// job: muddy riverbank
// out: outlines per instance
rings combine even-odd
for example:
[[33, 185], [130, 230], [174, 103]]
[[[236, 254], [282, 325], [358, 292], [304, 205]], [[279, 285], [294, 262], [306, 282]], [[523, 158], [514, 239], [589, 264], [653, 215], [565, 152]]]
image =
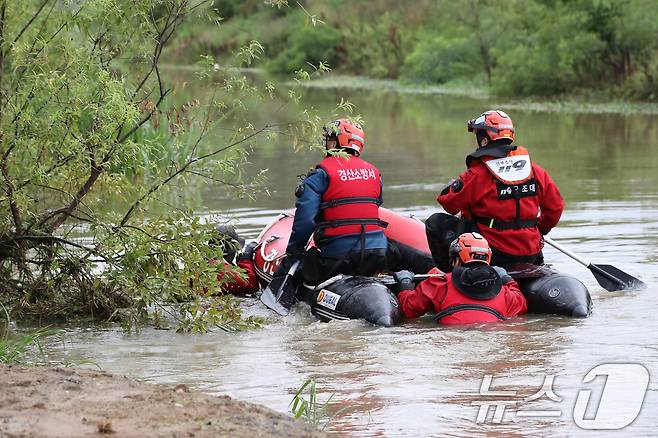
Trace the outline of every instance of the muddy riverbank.
[[65, 368], [29, 367], [0, 365], [0, 433], [1, 437], [69, 437], [105, 435], [127, 437], [147, 436], [172, 437], [322, 437], [327, 435], [310, 426], [260, 405], [238, 401], [226, 396], [211, 396], [191, 390], [185, 385], [170, 386], [149, 384], [100, 371]]

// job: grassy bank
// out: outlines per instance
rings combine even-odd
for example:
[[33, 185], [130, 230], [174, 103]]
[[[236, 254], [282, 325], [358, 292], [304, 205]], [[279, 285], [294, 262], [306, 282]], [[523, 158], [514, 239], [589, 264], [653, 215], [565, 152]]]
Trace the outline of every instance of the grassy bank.
[[485, 87], [470, 86], [457, 82], [446, 84], [439, 86], [435, 85], [415, 84], [400, 80], [366, 78], [368, 77], [341, 75], [328, 75], [319, 79], [303, 82], [301, 86], [311, 88], [369, 90], [388, 91], [406, 94], [430, 94], [464, 96], [481, 100], [489, 106], [504, 109], [515, 109], [544, 112], [580, 113], [597, 114], [658, 114], [658, 103], [626, 101], [624, 100], [606, 101], [604, 96], [581, 96], [565, 97], [561, 99], [538, 98], [514, 99], [495, 96]]

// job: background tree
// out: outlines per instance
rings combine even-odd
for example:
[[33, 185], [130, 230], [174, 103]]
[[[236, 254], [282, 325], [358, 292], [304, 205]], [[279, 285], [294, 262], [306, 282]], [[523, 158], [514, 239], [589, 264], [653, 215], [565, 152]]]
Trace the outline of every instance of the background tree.
[[[283, 15], [261, 4], [223, 0], [215, 4], [230, 3], [234, 9], [219, 32], [209, 32], [198, 26], [186, 41], [200, 41], [219, 57], [231, 51], [225, 41], [245, 43], [255, 35], [269, 53], [277, 55], [272, 58], [264, 57], [258, 62], [275, 73], [307, 69], [306, 60], [325, 57], [335, 71], [356, 75], [381, 78], [401, 78], [408, 81], [487, 87], [496, 94], [514, 96], [552, 96], [581, 94], [606, 98], [655, 99], [658, 67], [658, 22], [650, 13], [655, 7], [655, 0], [422, 0], [410, 2], [387, 0], [360, 2], [341, 0], [304, 0], [301, 8], [291, 8]], [[300, 24], [308, 14], [327, 24], [320, 32], [310, 32]], [[253, 23], [268, 19], [269, 27], [258, 27]]]

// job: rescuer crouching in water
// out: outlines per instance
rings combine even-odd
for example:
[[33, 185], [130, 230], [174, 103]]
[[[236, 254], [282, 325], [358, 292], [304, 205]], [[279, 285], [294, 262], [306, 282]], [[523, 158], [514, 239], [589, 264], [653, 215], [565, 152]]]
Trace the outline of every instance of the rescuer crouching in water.
[[443, 274], [435, 267], [428, 274], [438, 274], [423, 281], [414, 288], [414, 274], [409, 271], [399, 271], [393, 274], [399, 285], [398, 300], [402, 311], [406, 318], [417, 318], [430, 311], [435, 314], [434, 319], [441, 324], [468, 324], [501, 321], [525, 313], [527, 309], [527, 303], [518, 285], [503, 268], [489, 266], [492, 252], [487, 240], [477, 233], [464, 233], [452, 242], [449, 249], [449, 256], [453, 269], [451, 273]]
[[[239, 236], [234, 227], [229, 225], [218, 225], [215, 229], [215, 236], [209, 240], [209, 245], [220, 248], [223, 255], [222, 259], [215, 258], [210, 260], [210, 264], [214, 265], [218, 263], [223, 263], [227, 270], [218, 274], [217, 278], [221, 285], [221, 291], [237, 295], [242, 295], [256, 292], [259, 288], [259, 281], [256, 275], [253, 259], [253, 253], [257, 242], [252, 242], [243, 247], [245, 240]], [[242, 275], [236, 268], [243, 269]]]

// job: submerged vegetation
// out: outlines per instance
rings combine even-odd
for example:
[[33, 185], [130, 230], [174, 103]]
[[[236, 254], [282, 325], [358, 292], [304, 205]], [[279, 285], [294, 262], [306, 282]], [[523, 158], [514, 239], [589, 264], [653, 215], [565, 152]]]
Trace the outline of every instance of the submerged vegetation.
[[[294, 106], [299, 98], [298, 86], [282, 89], [270, 82], [255, 84], [236, 67], [248, 66], [265, 53], [256, 40], [236, 49], [230, 64], [219, 65], [211, 56], [201, 57], [194, 78], [176, 82], [160, 65], [177, 58], [169, 47], [183, 23], [207, 22], [211, 26], [219, 19], [203, 0], [108, 0], [101, 2], [34, 0], [20, 2], [0, 1], [0, 287], [0, 302], [10, 308], [14, 318], [58, 318], [87, 317], [122, 321], [129, 328], [148, 321], [161, 325], [173, 319], [181, 330], [204, 331], [215, 325], [232, 330], [258, 326], [257, 318], [244, 318], [238, 301], [222, 294], [221, 286], [231, 275], [219, 275], [229, 267], [208, 260], [222, 258], [225, 248], [221, 237], [213, 234], [214, 224], [201, 221], [193, 214], [199, 199], [183, 194], [196, 193], [207, 182], [228, 195], [253, 197], [263, 179], [262, 172], [250, 181], [243, 177], [249, 151], [276, 136], [287, 136], [299, 148], [319, 124], [319, 116]], [[274, 120], [252, 121], [249, 111], [254, 105], [265, 105], [283, 96], [290, 120], [277, 113]], [[270, 1], [268, 7], [276, 9], [285, 2]], [[298, 80], [310, 77], [301, 71]], [[218, 244], [208, 244], [212, 236]]]
[[251, 39], [258, 39], [269, 55], [256, 63], [278, 73], [292, 72], [322, 60], [328, 62], [333, 69], [346, 74], [440, 85], [453, 83], [487, 89], [500, 96], [576, 96], [654, 101], [658, 96], [658, 22], [650, 12], [655, 9], [655, 0], [424, 0], [409, 2], [382, 0], [359, 2], [344, 0], [300, 0], [301, 8], [273, 9], [258, 0], [213, 0], [213, 8], [224, 18], [219, 28], [185, 26], [175, 45], [181, 53], [193, 54], [204, 49], [222, 57]]
[[[42, 328], [28, 334], [11, 338], [7, 332], [0, 339], [0, 363], [5, 364], [14, 364], [29, 365], [45, 363], [44, 354], [42, 347], [42, 341], [47, 338], [61, 335], [61, 330], [46, 328]], [[31, 359], [36, 354], [37, 360]]]
[[[342, 408], [332, 414], [329, 411], [329, 404], [333, 397], [333, 393], [323, 404], [318, 399], [316, 382], [312, 379], [307, 379], [297, 391], [293, 397], [289, 406], [290, 412], [295, 418], [300, 419], [309, 424], [319, 427], [324, 430], [331, 421], [337, 416], [346, 411], [348, 407]], [[305, 396], [306, 392], [308, 396], [308, 400]]]
[[20, 336], [12, 336], [10, 328], [10, 318], [9, 313], [5, 307], [0, 303], [0, 318], [4, 318], [6, 326], [0, 326], [0, 364], [13, 364], [30, 365], [45, 362], [44, 360], [40, 361], [31, 360], [30, 357], [34, 355], [35, 350], [41, 358], [45, 357], [41, 341], [46, 338], [60, 335], [63, 330], [53, 329], [48, 327], [44, 327], [30, 333]]

